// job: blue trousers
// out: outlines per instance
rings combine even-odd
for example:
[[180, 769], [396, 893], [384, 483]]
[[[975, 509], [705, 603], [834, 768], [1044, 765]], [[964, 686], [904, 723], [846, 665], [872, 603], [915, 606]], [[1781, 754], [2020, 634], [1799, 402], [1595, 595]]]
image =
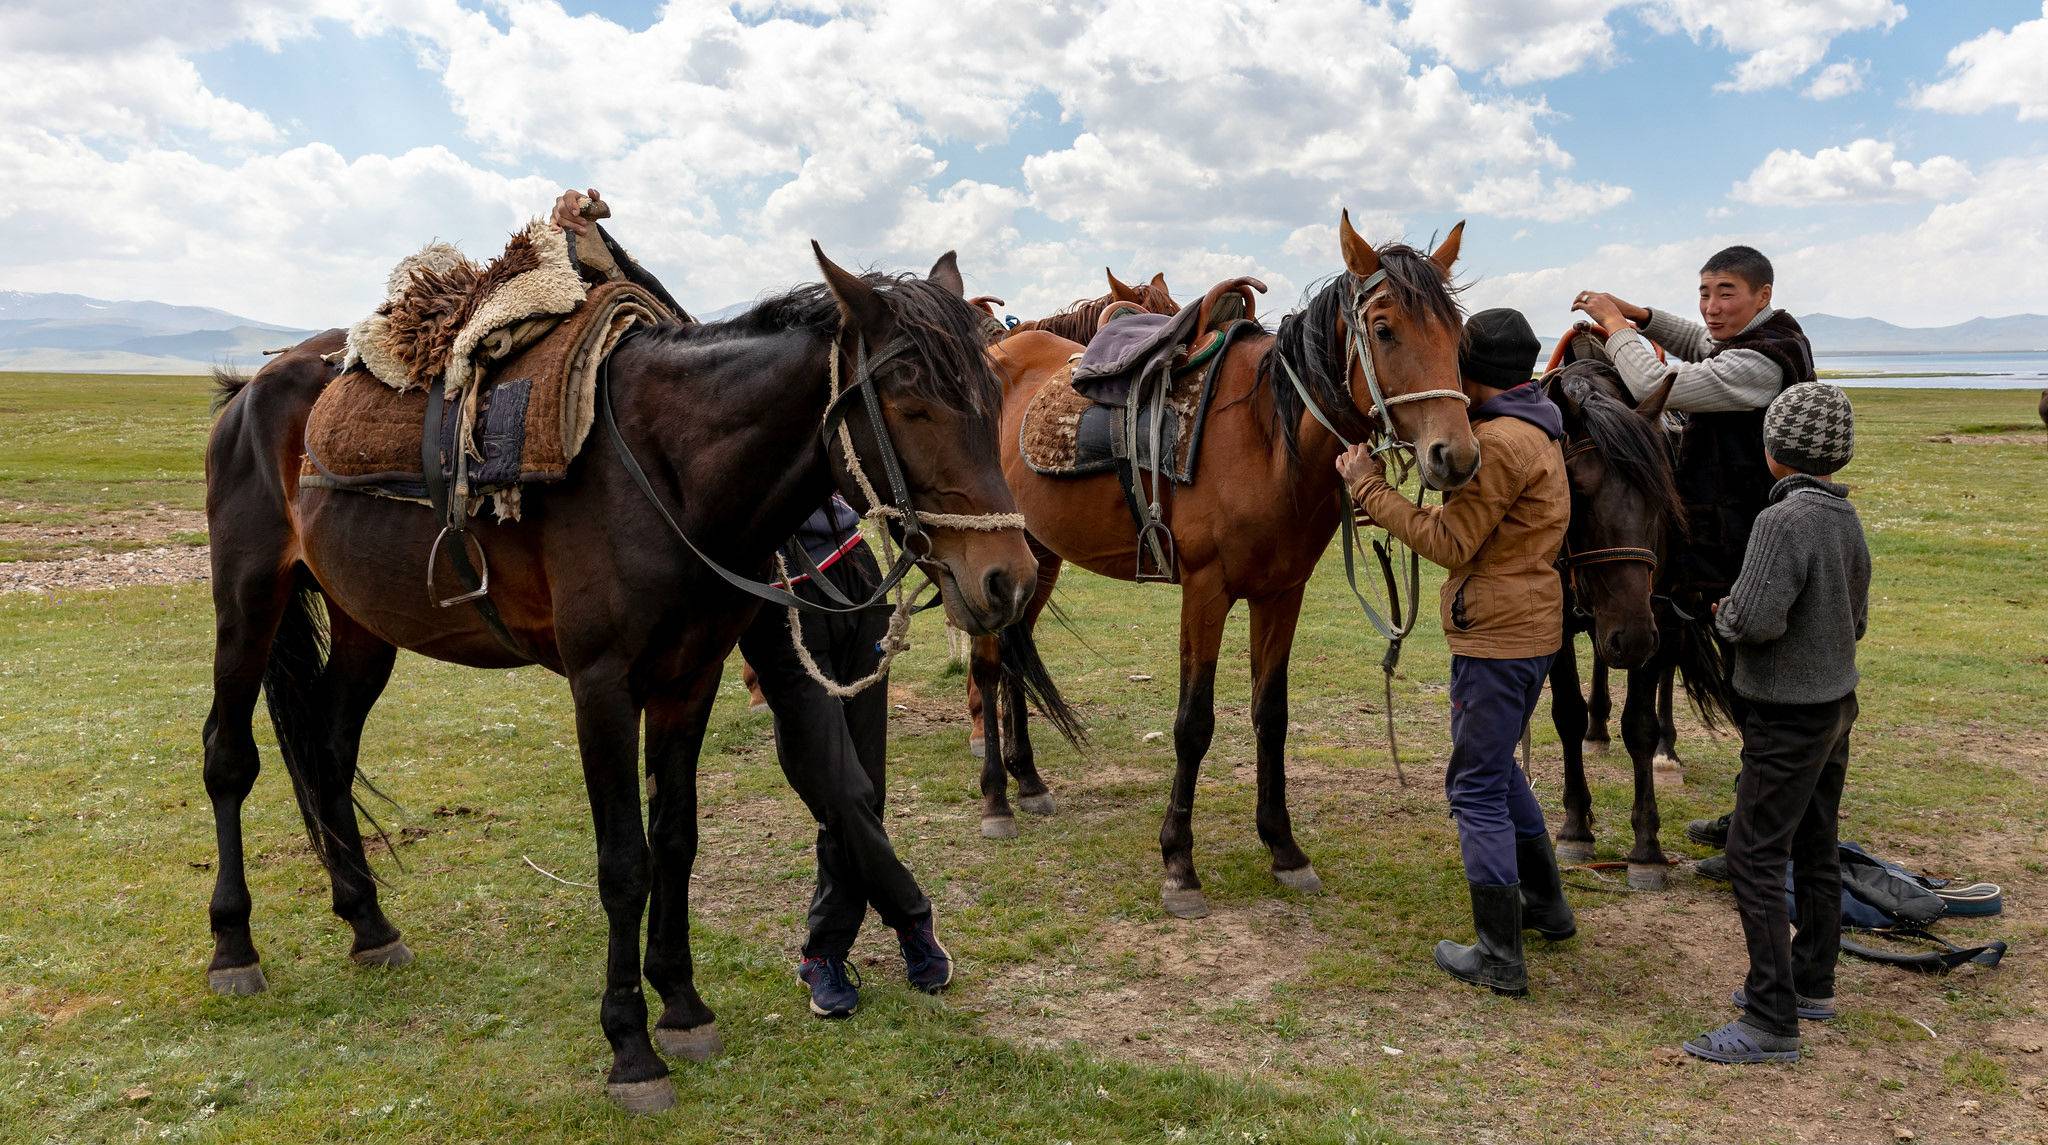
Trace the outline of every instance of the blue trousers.
[[1450, 682], [1452, 751], [1445, 781], [1447, 798], [1459, 831], [1462, 860], [1469, 883], [1499, 887], [1519, 883], [1515, 841], [1547, 833], [1541, 809], [1515, 759], [1524, 728], [1538, 700], [1553, 657], [1549, 655], [1515, 659], [1486, 659], [1453, 655]]

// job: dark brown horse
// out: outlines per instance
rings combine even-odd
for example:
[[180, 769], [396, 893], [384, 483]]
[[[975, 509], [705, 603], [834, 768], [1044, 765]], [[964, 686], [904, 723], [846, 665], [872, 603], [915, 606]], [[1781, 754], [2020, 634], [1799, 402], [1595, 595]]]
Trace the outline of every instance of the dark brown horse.
[[[1157, 274], [1143, 287], [1130, 287], [1105, 268], [1110, 292], [1096, 298], [1078, 301], [1052, 316], [1024, 322], [1002, 331], [994, 341], [1032, 331], [1044, 331], [1085, 346], [1102, 324], [1104, 315], [1115, 305], [1133, 306], [1146, 313], [1176, 315], [1181, 307], [1171, 296], [1163, 273]], [[1029, 754], [1027, 737], [1020, 723], [1008, 760], [998, 760], [996, 766], [1007, 764], [1019, 787], [1019, 806], [1033, 813], [1050, 814], [1055, 805]], [[987, 762], [985, 730], [986, 708], [981, 680], [971, 673], [968, 680], [969, 753]], [[1047, 606], [1057, 581], [1060, 562], [1035, 546], [1034, 551], [1040, 562], [1039, 584], [1025, 615], [1031, 625]], [[1023, 711], [1025, 676], [1012, 672], [1004, 674], [1004, 685], [1009, 691], [1006, 711]], [[1014, 820], [985, 820], [985, 832], [993, 837], [1014, 835]], [[1001, 301], [993, 299], [974, 299], [971, 304]], [[1020, 756], [1015, 749], [1021, 743], [1025, 749]], [[994, 308], [983, 306], [992, 318]]]
[[[518, 651], [499, 641], [471, 607], [436, 608], [423, 581], [438, 522], [420, 505], [299, 485], [305, 419], [332, 372], [319, 356], [341, 345], [337, 330], [281, 355], [251, 381], [223, 378], [224, 409], [208, 443], [208, 497], [217, 629], [214, 703], [205, 725], [205, 785], [214, 810], [220, 861], [210, 913], [216, 948], [207, 975], [215, 991], [241, 995], [266, 987], [251, 933], [239, 812], [259, 770], [250, 717], [261, 688], [310, 834], [331, 876], [334, 911], [352, 928], [355, 961], [395, 967], [413, 957], [380, 908], [350, 798], [361, 731], [402, 647], [454, 663], [496, 669], [536, 662], [568, 678], [598, 846], [598, 882], [609, 929], [600, 1022], [613, 1051], [608, 1090], [626, 1108], [651, 1111], [674, 1101], [667, 1066], [650, 1043], [642, 984], [641, 920], [648, 919], [643, 972], [665, 1003], [654, 1033], [669, 1054], [702, 1059], [721, 1045], [713, 1015], [695, 988], [688, 930], [689, 882], [697, 845], [696, 767], [722, 664], [757, 607], [689, 552], [630, 474], [619, 444], [600, 423], [565, 482], [527, 491], [520, 523], [477, 520], [470, 531], [488, 559], [490, 593]], [[873, 386], [884, 426], [872, 424], [864, 400], [850, 402], [854, 452], [871, 473], [885, 459], [878, 428], [895, 441], [915, 512], [972, 515], [1015, 512], [994, 453], [1000, 393], [951, 253], [926, 278], [847, 274], [818, 253], [827, 282], [763, 302], [731, 322], [658, 328], [632, 338], [611, 355], [608, 384], [619, 436], [680, 528], [713, 558], [753, 578], [767, 575], [773, 552], [835, 488], [866, 508], [838, 439], [820, 433], [834, 357], [844, 386]], [[1020, 532], [933, 527], [923, 567], [940, 582], [952, 621], [979, 634], [1014, 622], [1028, 600], [1036, 569]], [[863, 349], [889, 361], [866, 380], [853, 367]], [[648, 826], [641, 818], [642, 727]]]
[[[1225, 619], [1236, 600], [1250, 601], [1254, 723], [1257, 738], [1258, 834], [1269, 848], [1276, 877], [1290, 888], [1315, 889], [1320, 885], [1309, 859], [1295, 843], [1285, 797], [1284, 747], [1287, 730], [1287, 665], [1305, 585], [1340, 522], [1337, 437], [1319, 422], [1287, 375], [1291, 366], [1320, 408], [1353, 441], [1370, 437], [1373, 405], [1364, 371], [1347, 353], [1355, 324], [1387, 397], [1458, 388], [1457, 352], [1463, 322], [1448, 281], [1463, 230], [1460, 226], [1431, 256], [1395, 243], [1375, 252], [1344, 219], [1339, 232], [1346, 270], [1323, 286], [1304, 310], [1283, 320], [1276, 334], [1240, 338], [1226, 353], [1203, 434], [1197, 480], [1166, 493], [1167, 517], [1176, 539], [1181, 596], [1180, 689], [1175, 725], [1176, 770], [1160, 836], [1165, 873], [1161, 896], [1170, 913], [1192, 919], [1209, 911], [1194, 864], [1191, 817], [1198, 769], [1212, 739], [1214, 675]], [[1133, 580], [1138, 548], [1131, 517], [1116, 476], [1050, 477], [1034, 473], [1019, 455], [1018, 428], [1032, 396], [1080, 347], [1070, 340], [1035, 331], [1010, 338], [990, 350], [1005, 381], [1001, 444], [1004, 469], [1033, 539], [1050, 557], [1040, 567], [1065, 560], [1112, 578]], [[1436, 488], [1455, 489], [1470, 479], [1480, 461], [1462, 401], [1430, 399], [1395, 407], [1395, 430], [1414, 444], [1425, 479]], [[1029, 762], [1023, 705], [1006, 703], [1002, 718], [990, 721], [981, 810], [985, 824], [1011, 821], [998, 739], [1009, 736]], [[976, 668], [986, 690], [994, 675], [987, 641], [977, 641]], [[1382, 270], [1378, 285], [1361, 291]]]
[[1628, 687], [1622, 718], [1623, 737], [1634, 767], [1633, 847], [1628, 854], [1630, 884], [1645, 889], [1662, 888], [1665, 870], [1655, 780], [1660, 718], [1659, 689], [1680, 673], [1702, 712], [1726, 703], [1714, 644], [1698, 620], [1681, 615], [1665, 594], [1680, 547], [1687, 543], [1685, 510], [1674, 487], [1672, 441], [1660, 422], [1672, 380], [1637, 405], [1611, 366], [1582, 360], [1550, 374], [1549, 393], [1565, 414], [1573, 518], [1559, 562], [1565, 588], [1567, 647], [1554, 659], [1550, 677], [1552, 713], [1564, 760], [1564, 820], [1557, 832], [1559, 856], [1571, 862], [1592, 859], [1591, 798], [1582, 760], [1589, 714], [1570, 642], [1579, 633], [1590, 633], [1597, 662], [1627, 671]]

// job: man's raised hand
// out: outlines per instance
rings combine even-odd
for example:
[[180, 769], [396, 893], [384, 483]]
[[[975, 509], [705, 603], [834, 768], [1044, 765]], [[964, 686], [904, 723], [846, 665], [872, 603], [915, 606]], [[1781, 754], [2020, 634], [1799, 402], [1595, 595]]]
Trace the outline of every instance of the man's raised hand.
[[558, 228], [580, 235], [589, 234], [590, 221], [580, 213], [586, 199], [593, 202], [602, 201], [598, 191], [593, 188], [584, 193], [571, 189], [565, 190], [555, 202], [549, 222]]

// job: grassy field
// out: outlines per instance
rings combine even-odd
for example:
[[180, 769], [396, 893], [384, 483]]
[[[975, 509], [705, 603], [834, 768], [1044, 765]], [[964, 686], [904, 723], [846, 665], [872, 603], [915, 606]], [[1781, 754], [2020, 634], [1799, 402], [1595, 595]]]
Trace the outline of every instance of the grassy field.
[[[1842, 830], [1883, 853], [2007, 886], [2008, 915], [1947, 930], [2013, 942], [2005, 967], [1933, 980], [1845, 961], [1841, 1021], [1811, 1035], [1799, 1066], [1738, 1071], [1682, 1060], [1674, 1045], [1724, 1018], [1743, 965], [1739, 929], [1725, 891], [1680, 872], [1660, 895], [1573, 875], [1582, 936], [1531, 950], [1532, 998], [1505, 1000], [1450, 983], [1428, 964], [1434, 939], [1468, 934], [1454, 835], [1441, 803], [1447, 657], [1432, 623], [1405, 657], [1396, 703], [1410, 787], [1397, 787], [1380, 736], [1378, 650], [1330, 561], [1312, 587], [1294, 659], [1290, 786], [1298, 834], [1327, 884], [1317, 897], [1279, 889], [1255, 836], [1243, 609], [1227, 634], [1216, 739], [1197, 794], [1197, 858], [1216, 914], [1188, 924], [1160, 912], [1156, 833], [1168, 778], [1174, 681], [1175, 593], [1070, 574], [1060, 593], [1077, 631], [1045, 630], [1047, 660], [1091, 726], [1085, 751], [1038, 738], [1062, 810], [1001, 844], [979, 839], [958, 677], [930, 617], [895, 677], [890, 827], [933, 898], [961, 974], [939, 1001], [909, 992], [887, 935], [863, 936], [864, 1009], [845, 1024], [812, 1021], [791, 974], [812, 874], [810, 825], [776, 770], [770, 733], [729, 672], [702, 766], [703, 848], [694, 892], [699, 985], [720, 1016], [729, 1052], [708, 1065], [677, 1064], [678, 1110], [631, 1122], [601, 1096], [607, 1050], [595, 1023], [604, 925], [594, 892], [539, 875], [591, 882], [595, 862], [564, 685], [539, 669], [483, 674], [405, 656], [366, 733], [364, 767], [390, 795], [386, 906], [420, 959], [397, 973], [354, 968], [267, 736], [266, 768], [245, 816], [267, 995], [219, 999], [203, 985], [214, 841], [199, 775], [212, 616], [203, 584], [0, 599], [0, 1141], [789, 1141], [1748, 1141], [2035, 1140], [2048, 1122], [2048, 976], [2036, 960], [2048, 923], [2048, 450], [2037, 444], [1943, 444], [1932, 435], [2036, 430], [2031, 391], [1855, 391], [1860, 456], [1849, 472], [1877, 562], [1860, 725]], [[0, 506], [26, 546], [40, 523], [198, 505], [206, 391], [200, 380], [0, 375]], [[1737, 752], [1685, 723], [1686, 786], [1663, 793], [1666, 848], [1691, 855], [1677, 827], [1727, 803]], [[1592, 759], [1601, 856], [1627, 849], [1627, 760]], [[1559, 790], [1556, 740], [1538, 726], [1536, 788], [1553, 815]]]

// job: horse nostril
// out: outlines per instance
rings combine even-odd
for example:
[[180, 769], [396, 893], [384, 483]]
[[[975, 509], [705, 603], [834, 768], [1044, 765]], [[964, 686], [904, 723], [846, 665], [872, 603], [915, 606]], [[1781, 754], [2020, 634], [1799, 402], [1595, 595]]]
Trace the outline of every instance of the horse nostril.
[[999, 566], [991, 569], [984, 576], [983, 585], [984, 599], [989, 605], [1001, 607], [1009, 604], [1014, 594], [1015, 584], [1007, 571]]
[[1434, 472], [1441, 474], [1446, 473], [1449, 468], [1448, 458], [1449, 450], [1447, 445], [1442, 442], [1436, 442], [1429, 447], [1428, 460]]

